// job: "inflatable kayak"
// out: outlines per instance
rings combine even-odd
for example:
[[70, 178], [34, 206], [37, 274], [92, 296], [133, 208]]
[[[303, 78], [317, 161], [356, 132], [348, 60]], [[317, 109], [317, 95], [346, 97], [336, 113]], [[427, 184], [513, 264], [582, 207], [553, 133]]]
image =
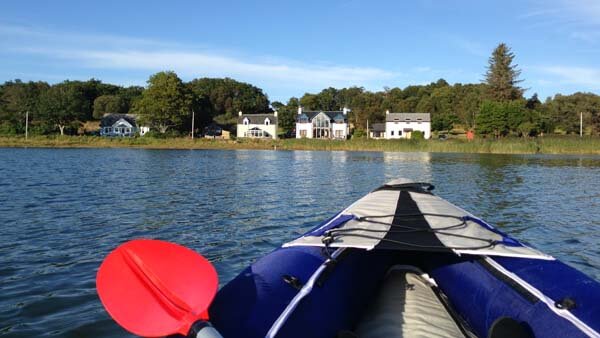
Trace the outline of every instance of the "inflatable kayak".
[[[394, 180], [376, 189], [310, 231], [261, 258], [220, 289], [213, 298], [196, 302], [193, 293], [202, 288], [216, 288], [215, 282], [206, 287], [194, 282], [175, 284], [166, 273], [161, 277], [162, 267], [154, 268], [153, 258], [142, 251], [131, 253], [125, 261], [134, 271], [131, 284], [148, 279], [144, 287], [154, 290], [147, 295], [158, 308], [167, 306], [164, 316], [178, 317], [180, 329], [173, 331], [143, 331], [147, 333], [178, 333], [186, 335], [195, 326], [194, 336], [201, 337], [346, 337], [374, 338], [385, 337], [600, 337], [600, 284], [584, 274], [495, 228], [481, 219], [433, 194], [431, 184]], [[107, 295], [108, 282], [101, 283], [101, 274], [109, 275], [108, 267], [101, 267], [98, 276], [98, 290], [103, 304], [120, 324], [138, 334], [112, 311], [110, 297], [120, 299], [124, 294]], [[115, 257], [114, 264], [125, 264]], [[144, 326], [157, 324], [153, 319]], [[122, 274], [124, 269], [112, 269]], [[144, 305], [145, 312], [151, 305]], [[189, 265], [206, 264], [193, 262]]]

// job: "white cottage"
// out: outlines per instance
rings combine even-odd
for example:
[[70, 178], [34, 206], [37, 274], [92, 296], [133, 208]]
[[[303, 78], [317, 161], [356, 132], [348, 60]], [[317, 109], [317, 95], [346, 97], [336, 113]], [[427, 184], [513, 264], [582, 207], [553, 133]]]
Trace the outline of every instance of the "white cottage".
[[386, 132], [385, 127], [386, 127], [385, 123], [374, 123], [369, 129], [369, 138], [374, 139], [385, 139]]
[[243, 114], [241, 110], [239, 113], [237, 128], [237, 138], [268, 138], [277, 139], [277, 128], [278, 124], [277, 111], [272, 114]]
[[130, 137], [137, 135], [138, 131], [141, 137], [149, 130], [149, 127], [143, 126], [138, 126], [136, 123], [136, 115], [130, 114], [105, 114], [102, 118], [100, 124], [100, 136], [107, 136]]
[[348, 122], [347, 115], [350, 110], [346, 108], [340, 111], [304, 111], [302, 107], [299, 107], [296, 122], [296, 138], [310, 138], [333, 139], [346, 139], [348, 135]]
[[413, 131], [422, 131], [425, 139], [429, 139], [431, 135], [431, 119], [429, 113], [390, 113], [388, 109], [386, 112], [385, 135], [385, 139], [390, 139], [411, 138]]

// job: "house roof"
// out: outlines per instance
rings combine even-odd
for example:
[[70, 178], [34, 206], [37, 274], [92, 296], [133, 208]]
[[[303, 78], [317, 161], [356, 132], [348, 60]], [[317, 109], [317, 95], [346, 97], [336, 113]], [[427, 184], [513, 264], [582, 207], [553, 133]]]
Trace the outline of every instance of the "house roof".
[[100, 124], [100, 127], [110, 127], [112, 126], [121, 119], [123, 119], [129, 123], [134, 127], [136, 127], [136, 116], [131, 114], [107, 114], [102, 117]]
[[277, 116], [273, 114], [242, 114], [242, 115], [238, 117], [238, 124], [243, 124], [243, 122], [244, 118], [248, 118], [249, 122], [249, 124], [264, 124], [265, 118], [269, 118], [271, 124], [277, 124], [278, 122]]
[[386, 122], [400, 122], [404, 121], [409, 122], [431, 122], [430, 113], [390, 113], [386, 115]]
[[302, 111], [302, 114], [297, 115], [296, 121], [303, 115], [305, 115], [309, 120], [310, 122], [316, 116], [320, 113], [323, 113], [330, 118], [331, 121], [335, 121], [346, 122], [347, 120], [347, 116], [343, 114], [343, 111]]
[[374, 123], [373, 125], [372, 123], [371, 130], [374, 132], [385, 132], [385, 123]]

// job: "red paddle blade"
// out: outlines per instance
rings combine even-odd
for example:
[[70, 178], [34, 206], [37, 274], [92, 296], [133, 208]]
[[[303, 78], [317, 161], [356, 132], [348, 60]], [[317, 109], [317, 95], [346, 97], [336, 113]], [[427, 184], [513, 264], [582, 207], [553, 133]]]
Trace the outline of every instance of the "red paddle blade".
[[216, 271], [210, 262], [199, 254], [180, 245], [158, 240], [133, 240], [118, 247], [108, 255], [98, 270], [96, 281], [97, 290], [102, 303], [107, 311], [116, 322], [130, 332], [140, 336], [151, 337], [165, 336], [178, 333], [186, 336], [192, 324], [199, 319], [208, 320], [208, 309], [217, 291], [218, 279]]

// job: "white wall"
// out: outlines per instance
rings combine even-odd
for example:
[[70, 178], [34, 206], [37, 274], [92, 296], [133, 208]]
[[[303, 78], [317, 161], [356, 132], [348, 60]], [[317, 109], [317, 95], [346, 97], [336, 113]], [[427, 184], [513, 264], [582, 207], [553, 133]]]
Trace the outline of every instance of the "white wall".
[[306, 130], [306, 138], [311, 138], [313, 137], [312, 132], [312, 123], [296, 123], [296, 138], [302, 138], [300, 131], [302, 130]]
[[142, 136], [146, 134], [150, 129], [148, 126], [140, 126], [139, 129], [140, 136]]
[[[408, 134], [403, 131], [406, 128], [411, 128], [415, 131], [423, 131], [425, 139], [429, 139], [431, 135], [431, 131], [430, 122], [422, 122], [412, 121], [410, 122], [399, 121], [395, 122], [386, 122], [386, 126], [385, 139], [393, 139], [406, 138]], [[398, 133], [401, 131], [403, 133]]]
[[332, 137], [335, 138], [336, 138], [336, 130], [338, 130], [342, 131], [342, 135], [344, 136], [340, 137], [344, 139], [347, 137], [348, 133], [348, 127], [347, 123], [333, 123], [331, 124], [332, 130]]
[[246, 132], [251, 129], [254, 128], [258, 128], [269, 133], [272, 137], [273, 139], [277, 139], [277, 124], [271, 124], [267, 125], [263, 124], [237, 124], [237, 137], [239, 138], [243, 138]]

